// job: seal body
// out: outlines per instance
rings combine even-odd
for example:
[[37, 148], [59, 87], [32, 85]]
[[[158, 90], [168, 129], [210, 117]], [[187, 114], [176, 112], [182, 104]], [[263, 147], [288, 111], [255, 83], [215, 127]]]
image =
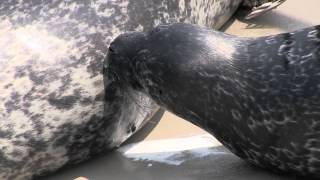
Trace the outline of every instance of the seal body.
[[[108, 57], [105, 62], [106, 72], [112, 71], [137, 90], [143, 92], [154, 100], [161, 106], [213, 134], [221, 143], [238, 156], [255, 165], [275, 171], [298, 175], [320, 178], [320, 142], [320, 85], [320, 26], [312, 27], [294, 32], [258, 38], [241, 38], [187, 24], [178, 23], [171, 25], [161, 25], [146, 34], [140, 33], [125, 34], [118, 37], [111, 45]], [[104, 76], [113, 76], [107, 72]]]
[[106, 89], [105, 93], [102, 73], [103, 59], [106, 55], [110, 41], [122, 32], [136, 30], [145, 31], [149, 30], [159, 23], [175, 22], [189, 22], [213, 28], [220, 28], [241, 4], [242, 0], [220, 0], [216, 1], [208, 0], [150, 0], [99, 0], [93, 1], [77, 0], [65, 1], [61, 0], [49, 1], [27, 0], [17, 1], [0, 1], [0, 179], [13, 180], [26, 180], [39, 175], [44, 175], [65, 166], [78, 163], [119, 145], [142, 126], [159, 108], [148, 96], [134, 89], [127, 84], [110, 79], [105, 81]]

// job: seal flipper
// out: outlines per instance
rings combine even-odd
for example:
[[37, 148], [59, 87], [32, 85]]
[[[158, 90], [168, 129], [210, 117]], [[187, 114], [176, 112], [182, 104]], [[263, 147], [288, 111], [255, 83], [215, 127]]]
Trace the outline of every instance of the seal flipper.
[[247, 20], [252, 19], [268, 12], [276, 8], [286, 1], [287, 0], [245, 0], [243, 4], [243, 6], [247, 7], [252, 8], [250, 13], [244, 18]]

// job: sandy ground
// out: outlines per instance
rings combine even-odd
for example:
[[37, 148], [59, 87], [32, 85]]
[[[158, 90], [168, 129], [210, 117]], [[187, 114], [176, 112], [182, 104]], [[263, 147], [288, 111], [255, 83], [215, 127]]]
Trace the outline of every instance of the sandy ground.
[[[107, 179], [118, 180], [123, 180], [127, 179], [134, 180], [194, 180], [198, 179], [223, 180], [253, 180], [257, 179], [264, 180], [288, 180], [297, 178], [290, 176], [282, 176], [265, 171], [251, 166], [227, 151], [218, 142], [214, 142], [214, 148], [219, 148], [219, 152], [226, 152], [221, 154], [212, 154], [205, 156], [192, 156], [180, 154], [179, 158], [185, 158], [183, 163], [178, 166], [160, 162], [147, 160], [137, 160], [126, 157], [120, 152], [112, 152], [103, 157], [98, 158], [71, 169], [62, 171], [50, 177], [42, 178], [42, 180], [70, 180], [81, 176], [86, 177], [91, 180], [103, 180]], [[241, 11], [233, 18], [224, 29], [226, 33], [242, 36], [261, 36], [286, 32], [318, 24], [320, 24], [320, 0], [288, 0], [287, 2], [274, 11], [251, 21], [247, 21], [243, 20]], [[144, 142], [152, 141], [158, 143], [159, 147], [162, 145], [163, 141], [159, 142], [159, 140], [193, 136], [206, 134], [207, 133], [180, 118], [168, 112], [164, 113], [162, 118], [162, 111], [145, 128], [127, 142], [127, 144], [143, 141]], [[157, 122], [161, 117], [161, 120]]]

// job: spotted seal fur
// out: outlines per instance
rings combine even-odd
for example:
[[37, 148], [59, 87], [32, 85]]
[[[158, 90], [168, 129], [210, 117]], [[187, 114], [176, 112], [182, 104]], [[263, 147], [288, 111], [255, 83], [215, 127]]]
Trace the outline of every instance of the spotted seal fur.
[[104, 92], [102, 69], [102, 62], [111, 40], [121, 33], [136, 30], [146, 31], [158, 24], [174, 21], [188, 22], [214, 28], [220, 28], [239, 6], [243, 0], [153, 0], [149, 1], [141, 0], [97, 0], [93, 1], [79, 0], [64, 1], [60, 0], [49, 1], [29, 0], [0, 1], [0, 173], [0, 179], [13, 180], [27, 180], [35, 176], [47, 174], [65, 166], [76, 164], [105, 151], [119, 145], [142, 126], [157, 111], [158, 107], [150, 98], [124, 84], [109, 83], [105, 95]]
[[320, 41], [320, 26], [316, 26], [289, 33], [255, 38], [241, 38], [193, 25], [180, 23], [176, 24], [159, 26], [148, 33], [130, 33], [119, 36], [110, 46], [108, 57], [105, 62], [105, 75], [108, 79], [116, 74], [118, 79], [150, 97], [161, 106], [200, 127], [212, 134], [226, 147], [236, 155], [255, 165], [275, 171], [304, 176], [320, 178], [320, 172]]

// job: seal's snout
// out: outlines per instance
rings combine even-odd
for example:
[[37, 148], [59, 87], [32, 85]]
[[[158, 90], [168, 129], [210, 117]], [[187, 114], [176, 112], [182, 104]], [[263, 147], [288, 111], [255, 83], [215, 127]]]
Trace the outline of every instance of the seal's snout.
[[107, 53], [114, 54], [119, 54], [117, 55], [124, 54], [130, 54], [130, 52], [133, 52], [139, 48], [143, 43], [146, 39], [144, 33], [138, 32], [128, 32], [118, 36], [110, 45], [109, 48], [109, 52]]
[[146, 39], [144, 33], [138, 32], [129, 32], [120, 35], [110, 44], [108, 52], [104, 64], [104, 73], [108, 78], [107, 84], [115, 80], [121, 80], [125, 82], [130, 81], [128, 80], [132, 75], [132, 69], [134, 65], [133, 59], [136, 54], [136, 52], [140, 50], [145, 43]]
[[110, 44], [108, 52], [107, 57], [104, 64], [104, 68], [110, 68], [111, 65], [114, 68], [123, 68], [125, 69], [133, 58], [133, 57], [136, 53], [145, 43], [146, 38], [144, 34], [140, 32], [130, 32], [119, 35], [111, 44]]

